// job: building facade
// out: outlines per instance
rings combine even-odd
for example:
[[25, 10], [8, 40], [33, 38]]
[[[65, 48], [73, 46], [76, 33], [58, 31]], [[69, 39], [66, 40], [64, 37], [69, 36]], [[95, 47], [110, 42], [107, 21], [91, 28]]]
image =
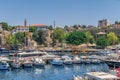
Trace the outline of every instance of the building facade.
[[29, 27], [23, 26], [17, 26], [13, 31], [12, 29], [12, 33], [25, 32], [29, 32]]
[[24, 26], [16, 26], [15, 29], [12, 30], [13, 35], [14, 34], [20, 32], [29, 32], [29, 26], [27, 26], [27, 20], [25, 18], [24, 22]]
[[108, 27], [110, 24], [108, 19], [102, 19], [104, 20], [99, 20], [98, 23], [98, 27], [100, 28], [104, 27]]
[[34, 26], [35, 27], [37, 31], [42, 30], [47, 30], [48, 26], [43, 24], [32, 24], [29, 26]]

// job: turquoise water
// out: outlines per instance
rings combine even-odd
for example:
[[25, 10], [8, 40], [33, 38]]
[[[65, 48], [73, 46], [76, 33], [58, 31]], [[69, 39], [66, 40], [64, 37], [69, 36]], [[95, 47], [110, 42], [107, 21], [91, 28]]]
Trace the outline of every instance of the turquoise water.
[[32, 68], [20, 69], [4, 70], [0, 70], [0, 80], [72, 80], [74, 74], [75, 75], [79, 75], [83, 76], [86, 72], [89, 72], [94, 70], [95, 71], [103, 71], [107, 72], [108, 70], [108, 66], [106, 64], [102, 63], [100, 64], [79, 64], [71, 65], [57, 66], [49, 65], [45, 65], [45, 68]]

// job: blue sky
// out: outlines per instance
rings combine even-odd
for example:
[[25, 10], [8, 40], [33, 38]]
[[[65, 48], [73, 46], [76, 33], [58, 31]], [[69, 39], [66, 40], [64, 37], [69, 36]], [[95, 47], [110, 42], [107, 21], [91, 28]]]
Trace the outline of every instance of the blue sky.
[[120, 21], [120, 0], [0, 0], [0, 22], [4, 21], [11, 25], [22, 25], [24, 24], [24, 20], [26, 17], [28, 24], [43, 24], [52, 25], [54, 20], [56, 21], [56, 25], [60, 26], [69, 25], [79, 24], [84, 25], [94, 25], [96, 26], [98, 22], [98, 20], [104, 19], [106, 18], [110, 20], [110, 23], [115, 23], [113, 22], [117, 20]]

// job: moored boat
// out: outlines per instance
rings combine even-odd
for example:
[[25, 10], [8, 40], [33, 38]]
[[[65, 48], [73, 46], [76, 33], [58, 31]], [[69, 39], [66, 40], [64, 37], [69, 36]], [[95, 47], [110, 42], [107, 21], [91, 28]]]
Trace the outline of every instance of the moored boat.
[[45, 63], [46, 65], [45, 61], [44, 61], [40, 58], [35, 58], [34, 61], [34, 66], [40, 67], [44, 67]]
[[33, 67], [33, 62], [29, 60], [25, 60], [27, 61], [23, 62], [23, 67]]
[[15, 69], [21, 68], [21, 65], [19, 61], [15, 60], [11, 63], [11, 67]]
[[1, 70], [5, 70], [9, 69], [10, 66], [9, 65], [6, 61], [0, 61], [0, 68]]
[[92, 58], [91, 63], [95, 64], [99, 64], [101, 61], [97, 59], [93, 59]]
[[69, 65], [73, 63], [73, 60], [71, 58], [67, 58], [63, 61], [65, 65], [66, 64]]
[[73, 63], [77, 64], [81, 63], [81, 59], [77, 56], [74, 56], [73, 61]]
[[61, 66], [63, 65], [63, 61], [59, 59], [53, 59], [49, 61], [52, 65], [56, 65]]

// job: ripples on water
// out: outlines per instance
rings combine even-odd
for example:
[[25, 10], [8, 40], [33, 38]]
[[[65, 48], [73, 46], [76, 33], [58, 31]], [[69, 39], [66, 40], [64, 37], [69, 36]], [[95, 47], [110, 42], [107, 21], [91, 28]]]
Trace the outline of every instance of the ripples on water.
[[10, 71], [6, 70], [7, 71], [3, 70], [0, 70], [0, 80], [71, 80], [74, 74], [75, 75], [79, 75], [83, 76], [86, 72], [89, 72], [94, 70], [95, 71], [105, 71], [107, 72], [109, 68], [108, 67], [107, 65], [103, 63], [103, 64], [80, 64], [70, 65], [60, 66], [46, 65], [45, 68], [32, 68], [20, 69], [8, 70]]

